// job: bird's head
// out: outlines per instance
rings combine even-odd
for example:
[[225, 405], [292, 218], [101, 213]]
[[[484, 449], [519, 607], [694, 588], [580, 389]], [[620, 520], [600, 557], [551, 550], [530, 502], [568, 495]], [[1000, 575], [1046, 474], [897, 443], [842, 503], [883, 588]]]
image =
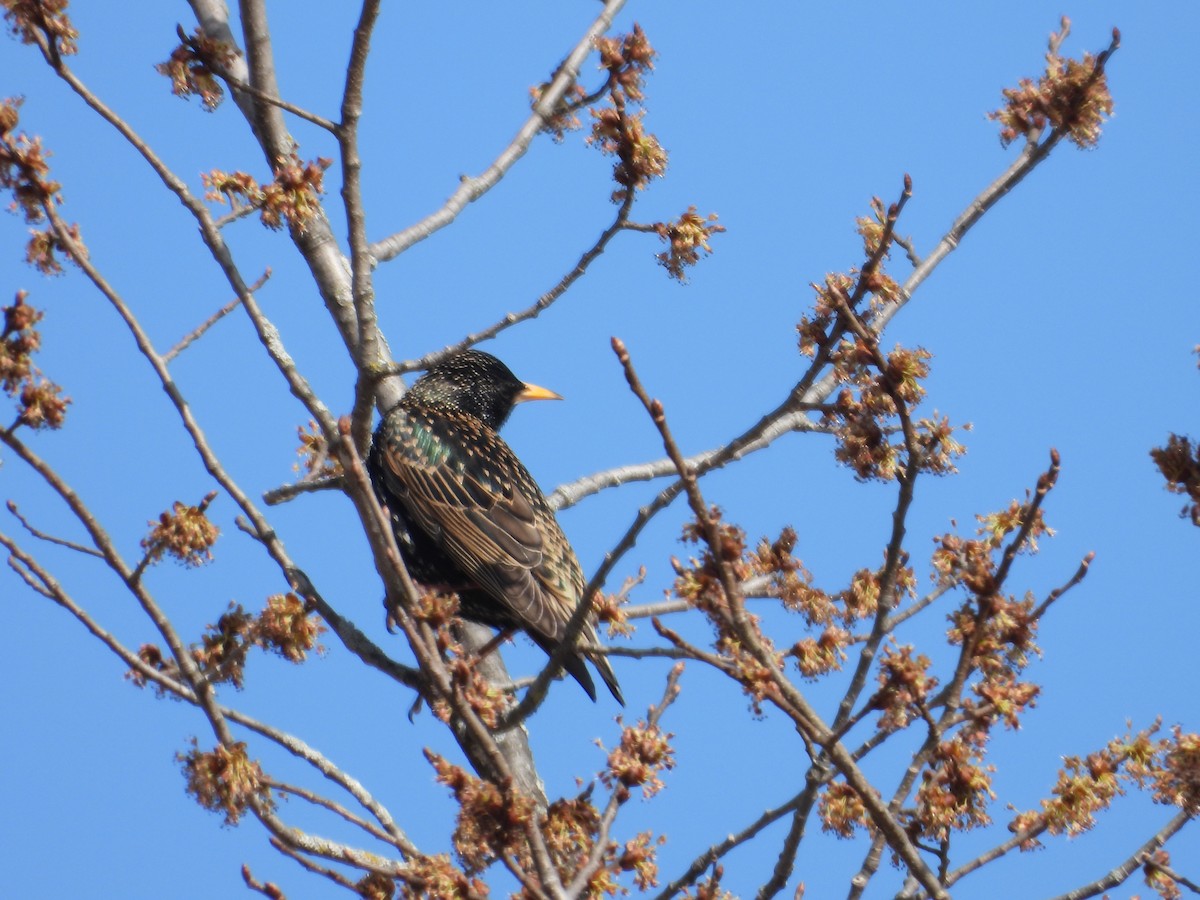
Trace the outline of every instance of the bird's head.
[[560, 395], [542, 387], [520, 381], [504, 363], [490, 354], [476, 350], [468, 350], [449, 357], [431, 368], [414, 384], [408, 396], [410, 402], [431, 406], [446, 406], [473, 416], [494, 430], [498, 430], [518, 402], [541, 399], [562, 399]]

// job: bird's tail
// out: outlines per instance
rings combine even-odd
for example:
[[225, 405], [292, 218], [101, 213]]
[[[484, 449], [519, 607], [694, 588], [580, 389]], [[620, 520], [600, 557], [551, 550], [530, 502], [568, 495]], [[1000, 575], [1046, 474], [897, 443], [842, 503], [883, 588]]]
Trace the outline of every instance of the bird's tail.
[[[585, 691], [594, 703], [597, 698], [594, 682], [583, 656], [578, 653], [571, 653], [564, 658], [562, 666], [566, 673], [573, 677]], [[618, 680], [606, 656], [598, 654], [589, 654], [588, 657], [596, 668], [614, 698], [624, 707], [625, 703]], [[540, 635], [530, 632], [530, 636], [549, 655], [553, 655], [556, 646], [554, 642]], [[595, 638], [594, 632], [588, 638], [594, 642]]]
[[625, 706], [625, 701], [618, 680], [607, 656], [599, 654], [589, 656], [610, 692], [620, 705]]

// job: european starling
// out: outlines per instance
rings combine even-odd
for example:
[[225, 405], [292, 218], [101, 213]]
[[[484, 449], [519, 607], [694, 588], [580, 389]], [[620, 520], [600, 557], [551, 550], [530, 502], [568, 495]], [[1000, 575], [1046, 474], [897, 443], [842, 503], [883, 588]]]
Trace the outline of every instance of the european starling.
[[[549, 655], [558, 645], [586, 587], [579, 562], [534, 479], [497, 432], [518, 402], [536, 399], [562, 399], [552, 391], [519, 381], [505, 364], [489, 354], [469, 349], [433, 366], [383, 418], [374, 435], [368, 465], [379, 500], [388, 508], [401, 553], [415, 582], [459, 593], [461, 617], [500, 629], [522, 629]], [[568, 655], [563, 666], [595, 701], [594, 682], [579, 652]], [[616, 700], [624, 702], [615, 674], [604, 655], [590, 655], [591, 660]], [[587, 620], [579, 636], [589, 643], [597, 642], [594, 619]]]

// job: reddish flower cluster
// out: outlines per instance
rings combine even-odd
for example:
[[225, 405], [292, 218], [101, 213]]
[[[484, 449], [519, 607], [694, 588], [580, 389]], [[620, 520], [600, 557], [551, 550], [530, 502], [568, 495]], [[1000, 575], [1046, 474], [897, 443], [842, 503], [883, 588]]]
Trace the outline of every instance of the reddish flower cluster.
[[[737, 900], [736, 896], [720, 887], [720, 882], [724, 874], [724, 866], [715, 863], [710, 874], [696, 883], [694, 892], [686, 887], [679, 895], [682, 900]], [[803, 900], [804, 890], [804, 885], [802, 882], [797, 888], [793, 900]]]
[[597, 592], [593, 599], [593, 609], [597, 622], [605, 625], [607, 637], [629, 637], [635, 633], [636, 628], [628, 618], [625, 607], [634, 588], [643, 583], [648, 570], [643, 566], [636, 575], [627, 577], [618, 591], [614, 593]]
[[[539, 814], [533, 802], [516, 791], [476, 777], [428, 750], [426, 756], [434, 766], [438, 781], [451, 789], [460, 807], [453, 838], [462, 869], [456, 868], [445, 856], [414, 860], [402, 878], [401, 896], [459, 898], [487, 895], [486, 888], [473, 877], [502, 857], [521, 869], [530, 880], [514, 897], [529, 900], [537, 896], [537, 870], [529, 850], [530, 828], [538, 836], [562, 883], [569, 884], [594, 856], [602, 825], [600, 813], [590, 801], [590, 791], [571, 799], [558, 799]], [[657, 884], [656, 848], [663, 841], [643, 832], [621, 845], [610, 840], [599, 855], [600, 865], [593, 870], [579, 896], [596, 897], [630, 893], [617, 879], [624, 874], [631, 874], [635, 885], [643, 891]], [[618, 778], [610, 768], [602, 776], [611, 782]], [[643, 725], [629, 731], [656, 732]], [[637, 754], [622, 740], [628, 754]], [[623, 784], [617, 789], [628, 793], [628, 787]]]
[[300, 443], [296, 454], [300, 459], [294, 466], [295, 471], [304, 471], [308, 477], [331, 476], [342, 474], [341, 462], [332, 454], [327, 440], [315, 421], [309, 420], [307, 428], [301, 426], [297, 427], [297, 433]]
[[[204, 677], [214, 683], [230, 683], [240, 690], [244, 684], [244, 670], [249, 651], [255, 646], [295, 664], [303, 662], [311, 651], [324, 652], [316, 640], [326, 630], [309, 605], [293, 593], [270, 596], [263, 610], [256, 616], [250, 614], [239, 604], [231, 604], [215, 625], [209, 625], [199, 644], [190, 648], [191, 657]], [[157, 646], [145, 643], [139, 650], [139, 658], [150, 667], [174, 679], [179, 680], [179, 672], [174, 660], [168, 660]], [[144, 687], [148, 680], [138, 671], [132, 668], [126, 675], [137, 687]]]
[[[837, 460], [852, 469], [859, 480], [892, 480], [898, 476], [905, 461], [903, 440], [891, 438], [897, 427], [890, 421], [898, 416], [897, 400], [908, 410], [920, 402], [925, 392], [920, 383], [928, 374], [930, 353], [920, 348], [911, 350], [898, 346], [887, 356], [882, 372], [875, 368], [872, 349], [860, 339], [843, 340], [831, 355], [836, 374], [847, 386], [838, 393], [832, 408], [823, 415], [823, 423], [834, 427], [838, 442], [835, 454]], [[915, 426], [922, 452], [919, 461], [924, 470], [941, 474], [954, 471], [953, 459], [964, 451], [951, 437], [949, 427], [922, 420]]]
[[670, 739], [673, 735], [663, 733], [657, 726], [640, 721], [634, 726], [628, 726], [623, 729], [620, 744], [608, 755], [607, 768], [600, 776], [606, 785], [616, 788], [619, 797], [626, 798], [631, 787], [641, 787], [643, 796], [649, 799], [665, 786], [659, 776], [662, 771], [675, 768], [674, 751], [670, 744]]
[[240, 690], [244, 685], [244, 667], [247, 655], [252, 644], [249, 635], [255, 619], [239, 605], [231, 603], [227, 612], [221, 616], [215, 626], [209, 624], [208, 632], [202, 636], [200, 646], [191, 648], [192, 656], [206, 679], [213, 683], [228, 682]]
[[395, 880], [379, 872], [372, 872], [359, 879], [354, 886], [355, 892], [364, 900], [392, 900], [395, 896]]
[[290, 227], [302, 231], [320, 209], [317, 198], [323, 191], [323, 175], [332, 163], [332, 159], [320, 158], [306, 164], [295, 158], [277, 167], [273, 182], [261, 185], [245, 172], [227, 173], [216, 169], [200, 177], [206, 188], [206, 198], [214, 202], [223, 203], [227, 201], [236, 208], [247, 205], [259, 210], [261, 223], [272, 229], [281, 229], [285, 223]]
[[[46, 220], [46, 207], [62, 205], [61, 185], [49, 178], [48, 152], [43, 147], [39, 138], [15, 133], [19, 118], [20, 99], [9, 98], [0, 102], [0, 188], [11, 192], [13, 197], [11, 208], [20, 211], [27, 223], [36, 224]], [[41, 230], [31, 229], [31, 237], [26, 250], [26, 260], [46, 276], [63, 272], [58, 256], [59, 252], [70, 256], [70, 251], [52, 227]], [[76, 224], [65, 227], [77, 252], [87, 255]]]
[[[508, 692], [493, 684], [483, 677], [474, 661], [461, 653], [461, 648], [455, 645], [457, 652], [449, 664], [452, 681], [457, 692], [487, 727], [495, 728], [513, 703]], [[451, 720], [450, 704], [440, 698], [433, 703], [433, 711], [444, 723]]]
[[224, 91], [217, 79], [216, 72], [224, 70], [241, 51], [228, 44], [208, 37], [201, 29], [197, 29], [192, 37], [175, 48], [168, 60], [155, 66], [156, 71], [170, 79], [173, 95], [186, 98], [191, 95], [199, 96], [203, 107], [207, 111], [214, 111], [223, 99]]
[[[489, 894], [487, 887], [479, 879], [470, 878], [443, 853], [432, 856], [420, 856], [410, 860], [402, 878], [400, 896], [404, 900], [470, 900], [486, 898]], [[365, 893], [360, 886], [360, 894], [371, 899], [376, 896], [390, 898], [388, 893], [373, 894]]]
[[656, 259], [667, 271], [669, 276], [682, 283], [686, 281], [686, 268], [695, 265], [699, 260], [701, 250], [707, 256], [713, 252], [708, 240], [715, 234], [725, 232], [725, 227], [715, 223], [718, 217], [715, 213], [703, 218], [698, 215], [695, 206], [691, 206], [675, 222], [655, 223], [654, 229], [661, 239], [669, 243], [670, 249], [656, 255]]
[[1160, 771], [1155, 773], [1154, 794], [1156, 802], [1178, 806], [1193, 816], [1200, 813], [1200, 734], [1183, 732], [1177, 725], [1173, 730], [1173, 739], [1163, 744], [1163, 764]]
[[630, 115], [627, 105], [641, 103], [644, 98], [644, 78], [653, 68], [654, 50], [637, 24], [630, 35], [598, 39], [596, 43], [601, 59], [601, 67], [607, 70], [608, 78], [605, 87], [612, 105], [589, 109], [594, 121], [588, 141], [603, 153], [617, 157], [612, 176], [619, 186], [612, 194], [613, 202], [622, 202], [634, 191], [644, 189], [652, 178], [664, 176], [667, 163], [667, 154], [655, 136], [645, 131], [643, 125], [644, 109]]
[[1171, 434], [1165, 447], [1155, 448], [1150, 451], [1151, 456], [1167, 483], [1167, 488], [1170, 492], [1188, 495], [1189, 502], [1182, 508], [1180, 515], [1191, 519], [1193, 524], [1200, 527], [1200, 445], [1194, 446], [1187, 437]]
[[1200, 734], [1183, 732], [1177, 725], [1169, 737], [1154, 739], [1159, 727], [1157, 723], [1149, 728], [1112, 740], [1102, 749], [1083, 757], [1067, 756], [1049, 798], [1040, 802], [1041, 809], [1019, 813], [1008, 826], [1011, 832], [1027, 835], [1020, 846], [1023, 851], [1041, 847], [1038, 836], [1044, 832], [1074, 836], [1090, 830], [1096, 823], [1096, 815], [1105, 810], [1130, 786], [1150, 789], [1155, 802], [1175, 806], [1193, 816], [1200, 810]]
[[43, 39], [60, 54], [69, 55], [77, 52], [76, 40], [78, 35], [65, 11], [69, 0], [1, 0], [5, 10], [4, 17], [9, 24], [10, 31], [25, 44], [41, 44]]
[[1145, 884], [1155, 890], [1163, 900], [1179, 900], [1183, 897], [1182, 890], [1176, 880], [1163, 870], [1170, 866], [1171, 858], [1169, 852], [1160, 849], [1149, 855], [1143, 867]]
[[595, 44], [600, 54], [600, 67], [609, 73], [610, 82], [609, 86], [618, 88], [633, 102], [641, 102], [644, 98], [643, 90], [645, 77], [653, 70], [653, 59], [657, 55], [639, 24], [635, 23], [629, 35], [597, 38]]
[[[749, 697], [755, 715], [762, 715], [761, 702], [777, 692], [776, 675], [784, 666], [785, 654], [776, 651], [772, 642], [761, 631], [759, 617], [746, 611], [741, 596], [731, 599], [738, 609], [731, 606], [722, 581], [722, 569], [727, 569], [734, 582], [741, 583], [754, 574], [751, 558], [746, 554], [745, 533], [737, 526], [721, 522], [721, 511], [714, 506], [708, 514], [718, 531], [719, 561], [705, 540], [705, 528], [696, 520], [684, 526], [683, 541], [705, 545], [700, 559], [690, 559], [687, 565], [676, 559], [671, 560], [677, 575], [673, 590], [676, 595], [704, 612], [715, 631], [715, 646], [733, 676], [738, 680]], [[739, 632], [739, 619], [763, 652], [761, 656], [748, 648]]]
[[246, 744], [239, 742], [230, 747], [219, 745], [210, 752], [200, 752], [194, 739], [191, 751], [178, 755], [186, 780], [186, 789], [205, 809], [223, 814], [226, 825], [235, 825], [254, 803], [268, 810], [275, 807], [262, 769], [257, 762], [250, 760], [246, 753]]
[[880, 687], [871, 700], [871, 706], [883, 710], [878, 725], [881, 731], [892, 731], [905, 728], [912, 719], [928, 716], [927, 702], [932, 691], [939, 683], [937, 678], [928, 674], [931, 661], [923, 654], [917, 654], [914, 658], [914, 649], [910, 644], [897, 648], [885, 648], [881, 656], [878, 677]]
[[19, 290], [12, 305], [0, 308], [3, 315], [3, 328], [0, 332], [0, 389], [9, 395], [19, 397], [18, 423], [37, 429], [46, 428], [58, 429], [63, 425], [69, 398], [61, 396], [62, 388], [45, 379], [32, 363], [32, 354], [40, 347], [41, 335], [34, 326], [42, 319], [44, 313], [25, 303], [26, 292]]
[[437, 773], [437, 781], [449, 787], [454, 794], [460, 808], [453, 837], [456, 852], [468, 874], [480, 873], [501, 856], [510, 856], [524, 861], [520, 867], [526, 872], [534, 871], [525, 836], [525, 826], [537, 812], [532, 800], [512, 788], [505, 790], [493, 783], [474, 776], [427, 749], [425, 753]]
[[[1063, 59], [1057, 51], [1069, 28], [1069, 20], [1063, 18], [1063, 33], [1051, 34], [1046, 59], [1046, 71], [1035, 84], [1031, 79], [1021, 79], [1017, 87], [1004, 89], [1005, 106], [988, 114], [1001, 125], [1000, 139], [1005, 146], [1023, 135], [1035, 141], [1047, 124], [1062, 132], [1080, 148], [1091, 148], [1098, 142], [1103, 121], [1113, 113], [1113, 103], [1103, 66], [1104, 55], [1097, 57], [1085, 52], [1082, 60]], [[1112, 50], [1119, 44], [1119, 33], [1114, 30]]]
[[189, 506], [175, 500], [171, 511], [161, 513], [157, 522], [151, 521], [152, 531], [140, 542], [150, 562], [156, 562], [165, 554], [173, 557], [185, 566], [194, 567], [207, 563], [212, 559], [211, 549], [219, 533], [219, 529], [208, 520], [206, 514], [207, 508], [216, 495], [213, 491], [197, 506]]
[[811, 576], [791, 554], [796, 538], [795, 533], [790, 527], [785, 529], [778, 540], [770, 544], [764, 539], [752, 561], [755, 572], [772, 576], [773, 584], [785, 608], [801, 614], [810, 628], [822, 627], [821, 634], [800, 639], [790, 649], [787, 654], [795, 659], [802, 677], [813, 679], [839, 669], [846, 658], [845, 648], [852, 642], [852, 635], [847, 629], [856, 621], [873, 616], [878, 603], [879, 587], [878, 574], [864, 569], [855, 573], [849, 588], [832, 595], [813, 587], [811, 583]]
[[611, 194], [613, 202], [623, 202], [631, 191], [643, 190], [652, 178], [665, 176], [668, 156], [655, 135], [645, 131], [642, 122], [646, 111], [640, 110], [632, 115], [628, 114], [622, 99], [613, 106], [590, 110], [594, 120], [591, 134], [587, 140], [605, 154], [617, 157], [612, 177], [620, 186]]
[[326, 629], [316, 616], [311, 605], [292, 592], [268, 596], [267, 604], [260, 613], [251, 633], [252, 643], [292, 663], [299, 664], [305, 660], [308, 652], [323, 650], [316, 640]]
[[947, 840], [952, 831], [962, 831], [989, 824], [991, 820], [986, 811], [987, 802], [995, 798], [988, 772], [992, 768], [981, 765], [986, 734], [982, 732], [964, 731], [934, 748], [931, 762], [922, 774], [922, 782], [917, 792], [913, 826], [923, 835], [937, 841]]
[[[836, 458], [852, 469], [859, 480], [892, 480], [913, 463], [922, 471], [941, 476], [955, 471], [954, 460], [965, 452], [946, 417], [922, 418], [911, 422], [912, 447], [902, 433], [901, 413], [907, 417], [924, 396], [922, 382], [928, 375], [930, 354], [922, 348], [910, 349], [898, 346], [889, 354], [882, 355], [873, 330], [885, 308], [902, 300], [902, 289], [882, 268], [891, 248], [889, 236], [899, 207], [886, 208], [877, 196], [871, 199], [872, 215], [858, 218], [856, 228], [862, 239], [865, 261], [861, 269], [827, 274], [822, 284], [812, 284], [816, 296], [811, 313], [803, 314], [797, 326], [799, 351], [814, 360], [819, 352], [826, 355], [842, 388], [823, 414], [822, 423], [832, 428], [837, 439]], [[910, 448], [917, 459], [907, 459]], [[905, 197], [911, 189], [907, 180]]]
[[[567, 90], [566, 95], [553, 112], [545, 114], [541, 130], [550, 134], [555, 143], [562, 143], [567, 131], [576, 131], [582, 126], [577, 114], [578, 110], [586, 103], [587, 92], [580, 84], [574, 84]], [[536, 107], [551, 82], [545, 82], [529, 88], [531, 106]]]
[[833, 834], [839, 838], [848, 839], [854, 837], [857, 829], [871, 830], [871, 826], [862, 799], [857, 791], [842, 781], [834, 781], [829, 784], [822, 793], [818, 805], [818, 814], [821, 819], [823, 831]]

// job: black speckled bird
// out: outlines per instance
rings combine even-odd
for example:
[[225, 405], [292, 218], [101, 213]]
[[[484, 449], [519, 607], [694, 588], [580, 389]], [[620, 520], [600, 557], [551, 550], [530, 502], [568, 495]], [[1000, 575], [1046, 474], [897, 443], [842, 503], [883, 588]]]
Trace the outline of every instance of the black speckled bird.
[[[561, 399], [556, 393], [518, 380], [504, 363], [487, 353], [469, 349], [433, 366], [383, 418], [374, 435], [368, 465], [377, 494], [390, 513], [400, 549], [412, 577], [421, 584], [458, 591], [461, 617], [502, 629], [522, 629], [549, 654], [558, 645], [586, 587], [578, 560], [532, 476], [497, 432], [517, 403], [535, 399]], [[563, 666], [595, 701], [594, 681], [579, 652], [567, 656]], [[621, 689], [606, 656], [589, 656], [613, 696], [624, 705]], [[586, 622], [580, 636], [585, 642], [597, 643], [594, 622]]]

